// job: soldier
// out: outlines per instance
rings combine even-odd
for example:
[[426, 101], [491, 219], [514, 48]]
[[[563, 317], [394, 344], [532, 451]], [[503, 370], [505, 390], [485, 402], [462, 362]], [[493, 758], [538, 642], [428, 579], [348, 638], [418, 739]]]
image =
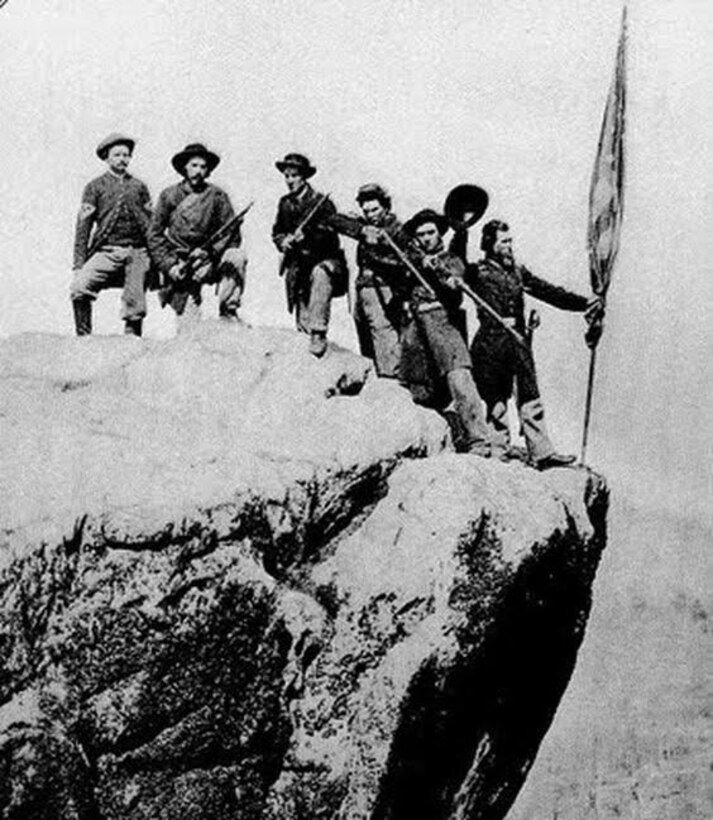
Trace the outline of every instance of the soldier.
[[[472, 453], [488, 457], [491, 453], [490, 437], [481, 406], [481, 401], [471, 373], [471, 361], [465, 341], [458, 327], [458, 314], [462, 297], [460, 286], [464, 273], [464, 264], [458, 256], [444, 247], [443, 236], [447, 230], [447, 220], [433, 210], [425, 209], [417, 213], [404, 227], [414, 239], [417, 252], [413, 259], [430, 288], [415, 278], [410, 279], [409, 303], [413, 322], [403, 335], [403, 356], [406, 361], [411, 353], [411, 347], [422, 348], [436, 373], [444, 378], [458, 418], [467, 438], [465, 449]], [[401, 378], [407, 378], [405, 367]]]
[[353, 218], [337, 215], [330, 220], [337, 230], [357, 240], [357, 263], [359, 271], [356, 281], [356, 301], [354, 316], [361, 354], [374, 361], [377, 374], [382, 377], [397, 378], [401, 349], [399, 336], [403, 317], [404, 298], [403, 287], [405, 267], [385, 235], [401, 247], [407, 247], [408, 239], [400, 222], [391, 210], [391, 198], [381, 185], [370, 183], [359, 188], [356, 199], [362, 211], [361, 216]]
[[182, 181], [164, 190], [160, 195], [149, 231], [149, 244], [154, 262], [160, 270], [164, 287], [159, 295], [163, 306], [170, 304], [177, 316], [179, 329], [198, 318], [202, 299], [201, 292], [203, 284], [218, 283], [219, 317], [236, 320], [245, 283], [247, 258], [242, 248], [239, 222], [233, 229], [215, 236], [235, 215], [228, 193], [206, 181], [220, 161], [220, 157], [198, 142], [188, 145], [171, 159], [172, 167], [183, 177]]
[[[529, 343], [522, 345], [486, 312], [479, 308], [478, 316], [480, 324], [471, 348], [475, 381], [487, 407], [487, 419], [492, 428], [495, 446], [505, 452], [509, 447], [510, 438], [507, 420], [507, 403], [515, 387], [516, 400], [530, 462], [541, 470], [573, 463], [575, 456], [556, 453], [545, 426], [544, 410], [538, 389], [534, 361]], [[598, 297], [589, 299], [542, 280], [514, 260], [511, 237], [508, 224], [494, 219], [483, 226], [481, 246], [485, 259], [467, 268], [466, 281], [520, 336], [526, 336], [524, 309], [524, 292], [561, 309], [586, 313], [588, 321], [602, 315], [602, 304]]]
[[296, 327], [300, 332], [310, 333], [310, 352], [317, 357], [323, 356], [327, 347], [327, 338], [332, 298], [344, 295], [347, 289], [347, 274], [346, 263], [336, 230], [326, 221], [337, 212], [332, 202], [312, 188], [308, 181], [317, 171], [306, 157], [296, 153], [290, 153], [274, 165], [282, 172], [289, 192], [281, 198], [272, 232], [272, 239], [283, 256], [279, 273], [285, 277], [288, 312], [295, 312]]
[[143, 318], [146, 314], [145, 286], [150, 263], [147, 247], [147, 233], [151, 211], [150, 194], [145, 184], [127, 172], [135, 145], [135, 139], [113, 132], [97, 146], [96, 155], [108, 165], [106, 172], [85, 186], [75, 232], [73, 276], [70, 291], [77, 336], [92, 333], [92, 302], [102, 289], [123, 285], [121, 314], [125, 325], [125, 333], [141, 336]]

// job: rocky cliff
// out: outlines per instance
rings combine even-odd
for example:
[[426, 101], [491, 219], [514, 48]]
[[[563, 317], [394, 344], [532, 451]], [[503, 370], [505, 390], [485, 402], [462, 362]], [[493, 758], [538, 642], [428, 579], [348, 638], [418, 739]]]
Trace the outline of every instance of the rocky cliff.
[[583, 469], [544, 472], [451, 452], [446, 424], [435, 413], [414, 406], [405, 390], [373, 376], [366, 360], [333, 347], [321, 362], [307, 355], [305, 339], [291, 332], [204, 323], [194, 335], [164, 342], [127, 338], [20, 336], [0, 343], [2, 498], [0, 565], [0, 805], [3, 817], [26, 820], [200, 820], [504, 818], [528, 771], [573, 669], [589, 611], [591, 585], [605, 539], [607, 492], [602, 479]]

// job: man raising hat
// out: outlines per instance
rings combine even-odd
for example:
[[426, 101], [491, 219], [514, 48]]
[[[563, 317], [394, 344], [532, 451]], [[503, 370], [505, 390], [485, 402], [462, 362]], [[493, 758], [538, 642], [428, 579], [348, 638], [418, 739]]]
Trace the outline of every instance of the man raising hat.
[[113, 133], [102, 141], [96, 149], [97, 156], [106, 163], [107, 171], [85, 187], [76, 226], [74, 249], [74, 273], [70, 288], [77, 336], [92, 333], [92, 303], [100, 291], [106, 288], [123, 285], [122, 312], [126, 333], [141, 336], [142, 321], [146, 313], [145, 285], [150, 263], [147, 247], [147, 233], [151, 211], [150, 194], [145, 184], [128, 173], [127, 169], [134, 150], [135, 140], [122, 134]]
[[285, 277], [288, 311], [295, 312], [296, 326], [299, 331], [310, 334], [310, 352], [317, 357], [323, 356], [327, 348], [327, 338], [332, 298], [344, 295], [347, 289], [347, 274], [346, 263], [337, 232], [326, 221], [337, 212], [331, 200], [313, 189], [308, 180], [317, 172], [306, 156], [292, 152], [274, 164], [283, 175], [289, 192], [280, 199], [272, 234], [273, 241], [283, 257], [279, 273]]
[[154, 263], [158, 266], [164, 286], [160, 295], [163, 306], [170, 304], [178, 316], [179, 328], [199, 317], [202, 284], [218, 283], [219, 316], [236, 319], [245, 282], [247, 259], [241, 245], [240, 225], [218, 234], [235, 215], [228, 193], [206, 180], [220, 162], [220, 157], [199, 143], [187, 145], [171, 159], [172, 167], [184, 178], [160, 193], [149, 231], [149, 245]]
[[448, 228], [447, 219], [431, 209], [423, 209], [405, 224], [405, 230], [413, 237], [415, 252], [412, 258], [414, 267], [422, 275], [417, 279], [412, 272], [409, 279], [409, 303], [412, 320], [403, 333], [403, 355], [400, 379], [418, 396], [411, 381], [410, 365], [413, 361], [425, 359], [426, 365], [436, 378], [444, 378], [460, 424], [465, 434], [465, 448], [468, 452], [487, 457], [491, 455], [491, 438], [485, 420], [480, 398], [472, 376], [470, 356], [463, 336], [458, 326], [458, 314], [462, 298], [461, 284], [466, 267], [458, 256], [444, 247], [443, 236]]

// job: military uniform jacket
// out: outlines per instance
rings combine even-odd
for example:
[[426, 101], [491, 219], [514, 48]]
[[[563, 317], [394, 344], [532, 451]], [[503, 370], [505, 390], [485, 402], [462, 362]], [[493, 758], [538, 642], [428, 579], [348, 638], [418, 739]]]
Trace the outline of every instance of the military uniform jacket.
[[122, 176], [107, 171], [101, 176], [93, 180], [85, 187], [76, 226], [73, 265], [75, 269], [81, 268], [90, 256], [102, 245], [113, 245], [146, 247], [148, 229], [151, 213], [150, 194], [145, 184], [128, 173]]
[[[202, 246], [235, 215], [228, 194], [215, 185], [207, 183], [201, 191], [193, 191], [187, 180], [183, 181], [164, 190], [160, 195], [149, 229], [149, 247], [154, 262], [163, 273], [167, 273], [188, 251]], [[232, 236], [228, 234], [206, 249], [214, 260], [218, 260], [227, 247], [238, 247], [241, 241], [238, 227]]]
[[[443, 307], [450, 312], [457, 310], [462, 302], [462, 292], [446, 286], [445, 282], [452, 277], [463, 280], [465, 269], [463, 261], [454, 253], [445, 249], [432, 254], [418, 254], [412, 251], [411, 260], [420, 271], [435, 293], [436, 300], [413, 275], [409, 273], [410, 300], [411, 308], [417, 311], [431, 310], [439, 307]], [[426, 260], [430, 261], [428, 266], [424, 264]]]
[[[480, 296], [503, 318], [512, 321], [515, 327], [523, 335], [525, 331], [524, 298], [525, 293], [561, 309], [579, 312], [586, 310], [588, 301], [586, 297], [579, 295], [559, 286], [554, 285], [532, 274], [526, 267], [516, 264], [510, 268], [505, 268], [489, 256], [477, 263], [468, 266], [465, 281]], [[480, 331], [489, 334], [508, 334], [505, 330], [483, 310], [479, 308], [478, 313]]]
[[[348, 215], [336, 214], [327, 221], [339, 232], [358, 241], [356, 259], [359, 270], [356, 286], [385, 285], [392, 287], [403, 281], [405, 266], [389, 243], [383, 237], [375, 244], [366, 242], [363, 238], [363, 228], [371, 225], [362, 215]], [[409, 244], [409, 239], [405, 232], [401, 223], [393, 213], [387, 213], [382, 225], [374, 226], [386, 232], [405, 253]]]
[[[297, 263], [300, 268], [310, 268], [322, 261], [329, 259], [341, 259], [342, 255], [338, 236], [335, 230], [328, 222], [337, 211], [330, 199], [326, 199], [304, 229], [304, 241], [286, 254], [282, 265]], [[279, 200], [277, 213], [272, 232], [273, 241], [278, 249], [282, 252], [282, 244], [287, 235], [294, 233], [302, 221], [317, 204], [322, 195], [307, 184], [298, 195], [289, 192]]]

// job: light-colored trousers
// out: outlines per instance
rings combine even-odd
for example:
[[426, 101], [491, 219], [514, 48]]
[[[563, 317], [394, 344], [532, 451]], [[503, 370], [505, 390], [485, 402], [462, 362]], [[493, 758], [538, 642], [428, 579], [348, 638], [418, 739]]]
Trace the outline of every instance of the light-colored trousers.
[[145, 282], [150, 266], [150, 258], [146, 249], [120, 246], [102, 246], [96, 253], [92, 254], [82, 267], [74, 272], [70, 288], [70, 297], [72, 301], [84, 299], [95, 300], [99, 292], [107, 288], [123, 286], [121, 319], [132, 321], [143, 318], [146, 314]]
[[331, 313], [331, 303], [333, 291], [333, 279], [337, 263], [332, 260], [323, 260], [314, 266], [309, 273], [308, 287], [298, 287], [296, 295], [295, 310], [296, 327], [298, 331], [307, 333], [314, 332], [327, 332]]
[[[544, 407], [540, 397], [518, 405], [518, 413], [522, 427], [522, 431], [530, 458], [536, 462], [554, 453], [555, 449], [549, 436], [544, 416]], [[499, 450], [505, 451], [510, 445], [510, 432], [507, 411], [507, 400], [497, 400], [486, 403], [487, 411], [487, 421], [490, 427], [494, 445]]]
[[394, 300], [392, 289], [385, 285], [366, 285], [357, 288], [355, 316], [354, 317], [362, 355], [372, 359], [378, 376], [382, 377], [397, 378], [401, 353], [401, 344], [398, 329], [388, 312]]
[[[223, 317], [236, 316], [245, 286], [248, 260], [245, 251], [241, 248], [227, 248], [221, 257], [214, 274], [208, 273], [208, 281], [217, 282], [218, 294], [219, 315]], [[171, 302], [177, 315], [178, 329], [197, 321], [200, 315], [203, 282], [188, 281], [185, 291], [177, 292]]]

